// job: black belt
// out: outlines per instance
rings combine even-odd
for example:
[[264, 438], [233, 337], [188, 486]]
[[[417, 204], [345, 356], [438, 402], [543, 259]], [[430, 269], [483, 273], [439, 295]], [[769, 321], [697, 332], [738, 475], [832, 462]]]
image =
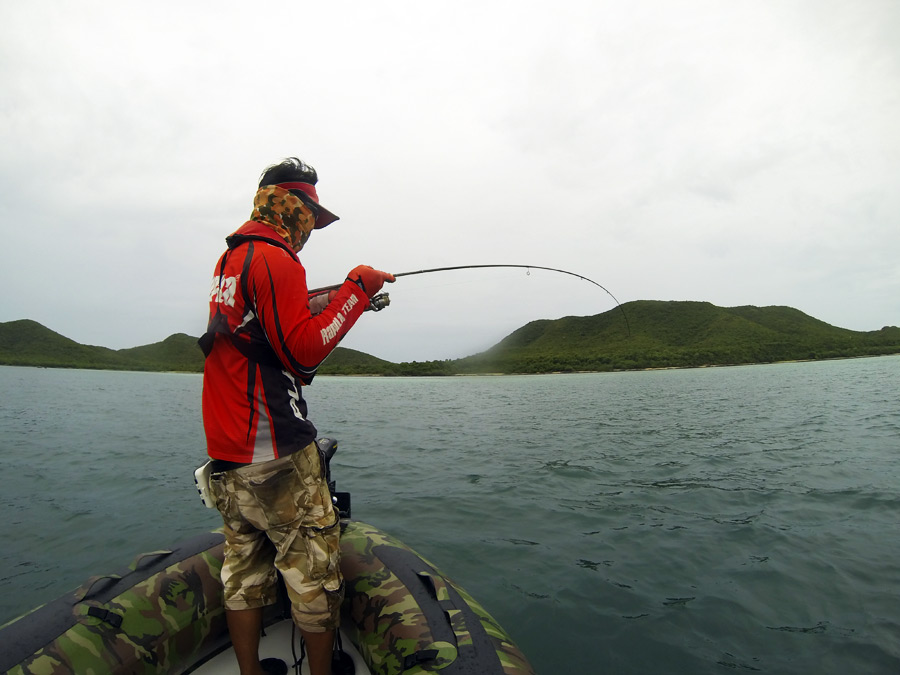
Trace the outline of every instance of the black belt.
[[220, 473], [250, 465], [250, 463], [233, 462], [231, 461], [216, 459], [212, 459], [210, 466], [210, 473]]
[[[210, 474], [220, 473], [251, 465], [252, 463], [248, 462], [244, 463], [217, 459], [211, 459]], [[303, 448], [295, 448], [295, 449], [274, 459], [281, 459], [290, 455]], [[266, 460], [270, 462], [275, 460]]]

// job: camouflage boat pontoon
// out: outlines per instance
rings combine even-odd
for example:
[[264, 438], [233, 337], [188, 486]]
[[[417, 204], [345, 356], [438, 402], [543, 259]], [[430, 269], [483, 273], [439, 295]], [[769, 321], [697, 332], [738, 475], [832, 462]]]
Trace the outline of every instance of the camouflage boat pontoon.
[[[213, 531], [185, 541], [172, 549], [140, 555], [129, 568], [118, 574], [90, 578], [82, 587], [0, 628], [0, 672], [46, 675], [68, 673], [237, 673], [226, 626], [219, 575], [223, 559], [223, 534]], [[352, 659], [356, 674], [410, 675], [438, 671], [445, 675], [466, 674], [478, 675], [534, 673], [525, 657], [491, 616], [465, 592], [407, 546], [374, 527], [349, 518], [349, 495], [337, 492], [342, 515], [342, 568], [346, 585], [341, 634], [345, 662]], [[260, 657], [280, 657], [290, 664], [298, 662], [299, 632], [294, 632], [285, 593], [282, 603], [267, 609]], [[337, 443], [322, 438], [320, 445], [332, 456]]]

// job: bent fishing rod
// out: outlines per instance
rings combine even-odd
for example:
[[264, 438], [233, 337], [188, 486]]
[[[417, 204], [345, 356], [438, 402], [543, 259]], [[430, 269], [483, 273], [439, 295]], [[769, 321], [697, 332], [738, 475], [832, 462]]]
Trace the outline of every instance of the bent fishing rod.
[[[529, 275], [532, 269], [549, 271], [573, 276], [597, 286], [609, 295], [614, 301], [622, 313], [629, 335], [631, 334], [627, 316], [621, 304], [610, 291], [597, 282], [582, 275], [562, 269], [541, 266], [518, 264], [477, 264], [473, 265], [450, 266], [426, 269], [392, 274], [395, 278], [432, 273], [458, 270], [492, 268], [515, 268], [526, 269]], [[372, 298], [371, 310], [379, 311], [390, 304], [388, 293], [382, 293]], [[341, 284], [338, 284], [314, 289], [309, 291], [309, 295], [313, 296], [340, 288]]]

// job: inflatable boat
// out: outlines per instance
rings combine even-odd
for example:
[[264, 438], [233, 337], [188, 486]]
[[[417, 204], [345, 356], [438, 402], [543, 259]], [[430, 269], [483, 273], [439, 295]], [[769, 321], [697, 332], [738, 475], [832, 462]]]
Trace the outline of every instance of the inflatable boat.
[[[200, 534], [169, 549], [140, 554], [125, 571], [89, 578], [81, 587], [0, 628], [0, 672], [13, 674], [196, 673], [204, 675], [239, 672], [231, 649], [224, 613], [220, 576], [225, 537], [218, 531]], [[377, 528], [350, 518], [350, 494], [337, 492], [326, 469], [341, 516], [341, 564], [346, 590], [335, 654], [334, 675], [410, 675], [439, 671], [445, 675], [514, 675], [534, 673], [528, 661], [496, 621], [470, 595], [406, 545]], [[303, 644], [291, 621], [288, 599], [282, 588], [280, 603], [266, 608], [260, 658], [277, 657], [289, 664], [289, 672], [306, 673]], [[331, 439], [317, 441], [327, 466], [338, 445]]]

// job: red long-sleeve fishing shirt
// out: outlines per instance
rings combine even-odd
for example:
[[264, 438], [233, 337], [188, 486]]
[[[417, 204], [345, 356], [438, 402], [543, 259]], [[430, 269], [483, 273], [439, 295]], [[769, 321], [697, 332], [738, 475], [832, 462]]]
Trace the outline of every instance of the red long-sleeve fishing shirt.
[[301, 385], [310, 383], [319, 365], [362, 314], [369, 301], [357, 284], [347, 280], [327, 307], [315, 317], [310, 314], [305, 271], [295, 254], [271, 228], [251, 220], [226, 240], [229, 248], [218, 261], [210, 295], [210, 327], [200, 342], [207, 354], [204, 370], [202, 406], [208, 453], [211, 458], [253, 464], [289, 454], [313, 442], [317, 430], [307, 418], [307, 406], [301, 393]]

